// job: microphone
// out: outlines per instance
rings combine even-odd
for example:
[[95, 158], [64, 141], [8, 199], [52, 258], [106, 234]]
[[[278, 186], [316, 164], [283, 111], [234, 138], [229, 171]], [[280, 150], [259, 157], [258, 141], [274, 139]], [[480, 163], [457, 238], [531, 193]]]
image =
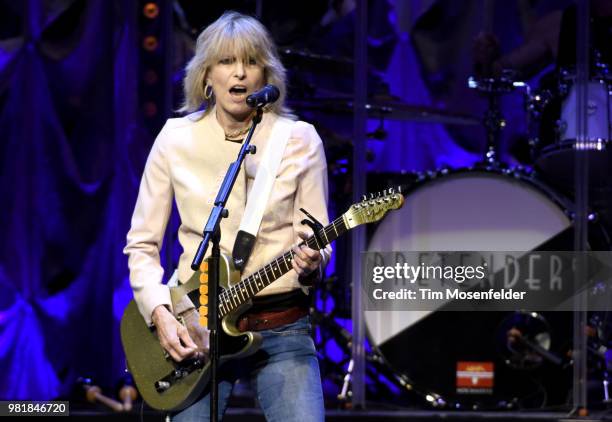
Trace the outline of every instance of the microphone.
[[246, 102], [250, 107], [255, 108], [263, 107], [264, 105], [273, 103], [280, 97], [280, 92], [278, 88], [273, 85], [268, 84], [264, 87], [258, 91], [250, 95], [246, 98]]

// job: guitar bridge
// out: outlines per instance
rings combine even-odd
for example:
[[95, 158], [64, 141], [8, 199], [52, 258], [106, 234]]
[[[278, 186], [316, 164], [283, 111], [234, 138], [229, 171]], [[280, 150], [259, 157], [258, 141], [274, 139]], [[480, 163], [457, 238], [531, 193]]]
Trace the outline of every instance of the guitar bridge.
[[195, 371], [203, 368], [205, 364], [205, 360], [201, 358], [196, 358], [188, 361], [184, 364], [180, 366], [164, 377], [154, 383], [154, 387], [158, 393], [162, 393], [168, 390], [175, 384]]

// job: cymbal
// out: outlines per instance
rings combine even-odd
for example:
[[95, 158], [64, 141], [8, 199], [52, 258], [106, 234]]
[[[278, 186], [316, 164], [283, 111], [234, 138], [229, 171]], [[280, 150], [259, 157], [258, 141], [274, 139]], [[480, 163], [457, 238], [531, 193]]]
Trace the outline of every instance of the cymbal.
[[[428, 106], [407, 104], [394, 100], [392, 101], [374, 101], [364, 104], [369, 118], [376, 118], [420, 122], [426, 122], [461, 125], [481, 125], [481, 118], [477, 116], [440, 109]], [[289, 101], [289, 106], [297, 110], [301, 110], [320, 111], [328, 113], [349, 114], [353, 113], [354, 107], [352, 99], [325, 98], [316, 98], [318, 99], [298, 100]]]
[[306, 68], [309, 70], [315, 70], [323, 72], [333, 72], [352, 73], [354, 68], [354, 61], [348, 57], [334, 56], [314, 53], [304, 50], [299, 50], [288, 48], [279, 50], [284, 65], [288, 67], [297, 66]]

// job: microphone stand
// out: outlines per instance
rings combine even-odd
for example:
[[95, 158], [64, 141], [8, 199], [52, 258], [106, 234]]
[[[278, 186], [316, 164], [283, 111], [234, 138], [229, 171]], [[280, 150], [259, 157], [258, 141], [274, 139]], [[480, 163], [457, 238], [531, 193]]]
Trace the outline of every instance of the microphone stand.
[[195, 271], [199, 270], [210, 240], [213, 244], [208, 269], [208, 289], [209, 293], [208, 314], [209, 348], [211, 375], [210, 408], [210, 421], [214, 422], [218, 421], [218, 361], [219, 355], [218, 330], [219, 326], [218, 309], [219, 281], [220, 243], [221, 236], [220, 221], [229, 215], [228, 211], [225, 206], [238, 175], [243, 161], [247, 153], [256, 154], [256, 147], [249, 144], [256, 127], [261, 121], [263, 112], [262, 107], [258, 107], [252, 121], [253, 123], [238, 154], [237, 160], [231, 163], [217, 195], [203, 232], [203, 239], [200, 243], [190, 268]]

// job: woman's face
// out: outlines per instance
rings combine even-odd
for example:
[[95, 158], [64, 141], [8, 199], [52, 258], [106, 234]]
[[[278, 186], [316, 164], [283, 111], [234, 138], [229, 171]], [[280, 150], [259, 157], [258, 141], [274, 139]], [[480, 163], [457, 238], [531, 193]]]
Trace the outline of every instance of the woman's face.
[[214, 93], [217, 107], [217, 113], [223, 113], [227, 117], [235, 121], [245, 121], [249, 119], [252, 110], [246, 103], [247, 96], [260, 89], [264, 86], [264, 68], [254, 58], [250, 58], [247, 63], [231, 54], [224, 56], [210, 68], [207, 77], [207, 84], [211, 85]]

